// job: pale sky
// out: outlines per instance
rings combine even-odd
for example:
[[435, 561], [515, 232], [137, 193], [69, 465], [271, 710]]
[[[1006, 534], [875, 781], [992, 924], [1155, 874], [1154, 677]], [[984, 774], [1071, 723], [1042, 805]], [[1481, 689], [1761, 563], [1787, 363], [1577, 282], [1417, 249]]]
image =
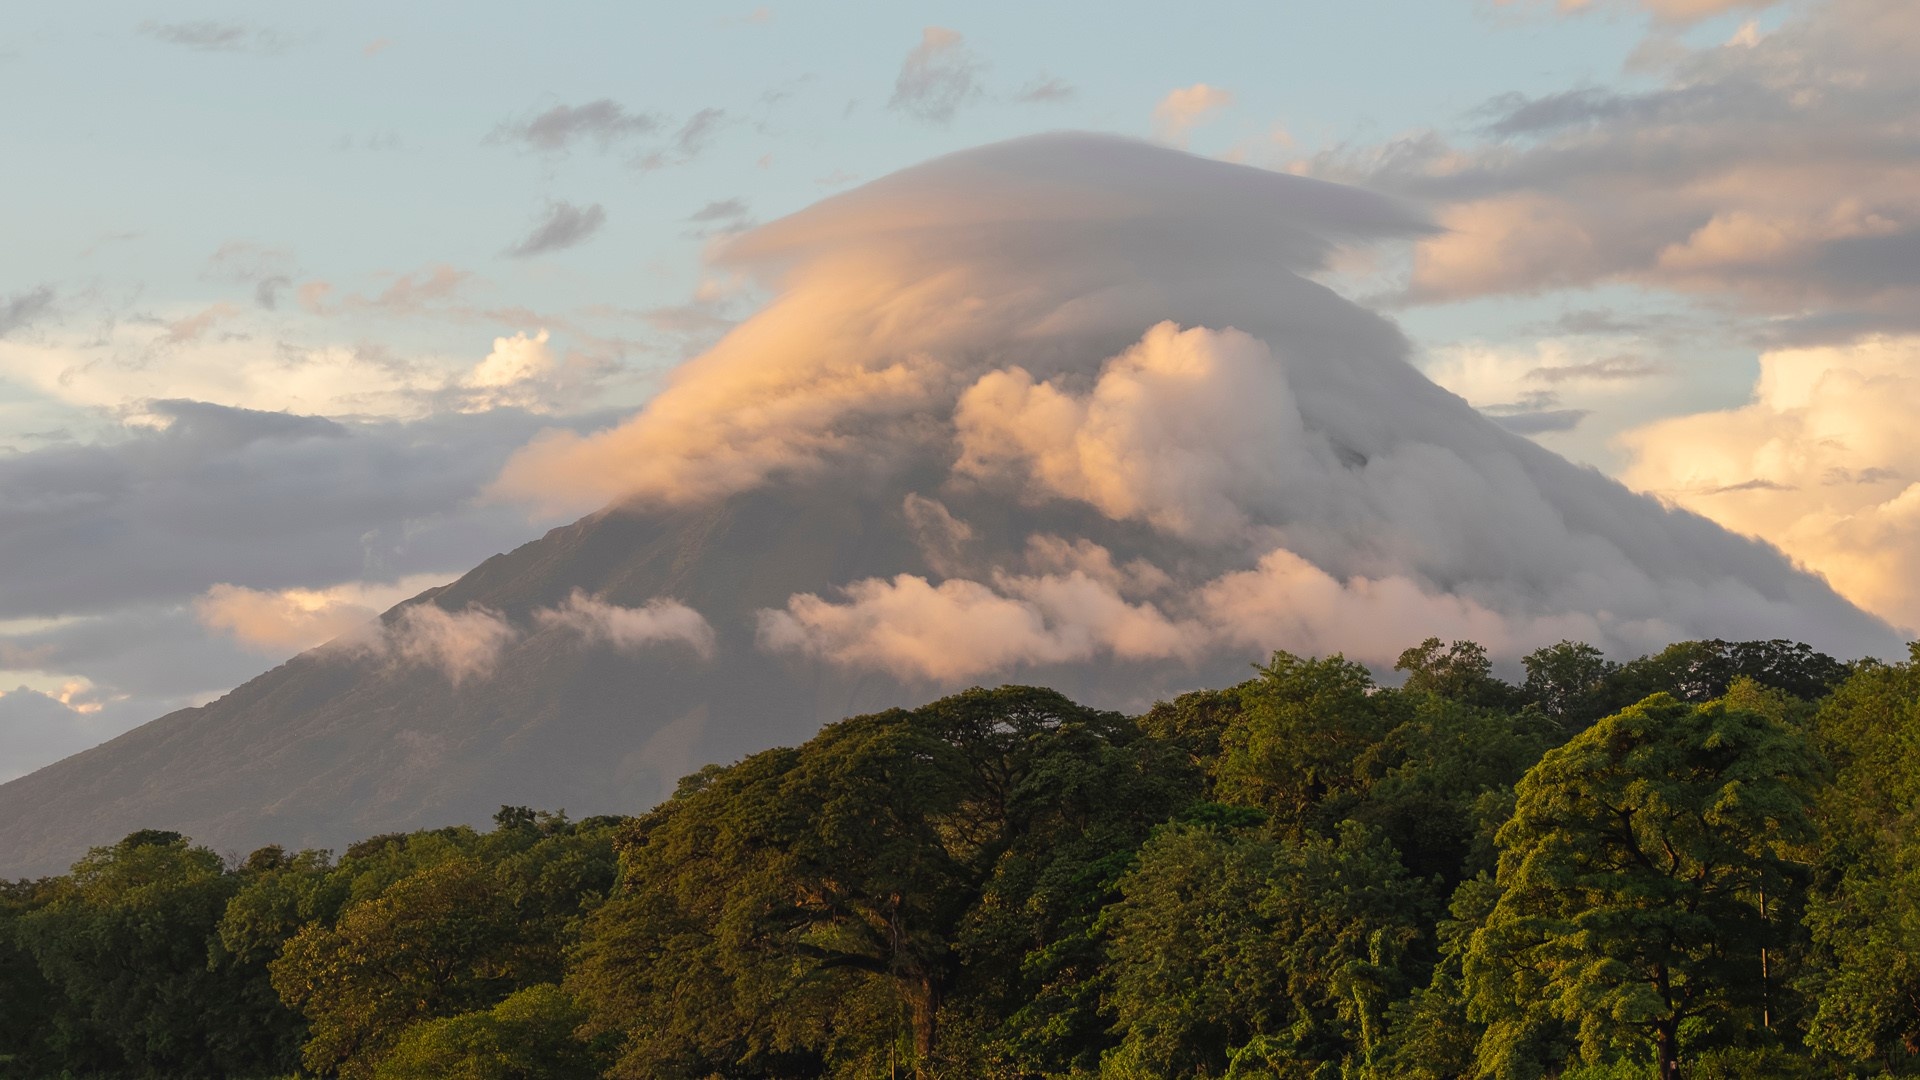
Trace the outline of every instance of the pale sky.
[[754, 310], [761, 298], [704, 258], [724, 238], [941, 153], [1041, 131], [1082, 130], [1137, 136], [1227, 160], [1357, 184], [1401, 199], [1442, 226], [1431, 238], [1346, 260], [1326, 283], [1400, 323], [1429, 376], [1548, 448], [1779, 546], [1859, 605], [1901, 627], [1920, 625], [1920, 457], [1905, 418], [1920, 401], [1920, 7], [1900, 0], [1269, 1], [1184, 7], [1109, 3], [700, 6], [647, 4], [19, 5], [0, 26], [0, 144], [8, 147], [0, 270], [0, 781], [227, 688], [574, 515], [487, 494], [508, 458], [546, 429], [603, 430], [650, 399], [662, 375]]

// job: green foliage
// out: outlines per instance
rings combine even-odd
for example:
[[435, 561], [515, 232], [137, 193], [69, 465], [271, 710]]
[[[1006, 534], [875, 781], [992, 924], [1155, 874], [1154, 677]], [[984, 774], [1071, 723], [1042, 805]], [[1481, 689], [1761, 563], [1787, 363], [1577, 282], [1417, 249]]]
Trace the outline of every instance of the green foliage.
[[278, 866], [253, 889], [236, 898], [222, 927], [222, 941], [237, 954], [255, 955], [295, 925], [268, 966], [279, 997], [307, 1018], [310, 1033], [300, 1055], [307, 1068], [325, 1075], [366, 1078], [411, 1024], [491, 1007], [518, 989], [561, 978], [563, 952], [580, 915], [603, 896], [613, 878], [612, 827], [578, 831], [561, 817], [542, 817], [507, 807], [490, 835], [448, 829], [355, 846], [340, 866], [329, 869], [317, 858]]
[[261, 972], [210, 958], [209, 942], [226, 904], [241, 883], [210, 849], [193, 847], [176, 833], [143, 829], [111, 847], [93, 849], [67, 876], [40, 884], [31, 905], [11, 920], [16, 947], [32, 957], [46, 986], [64, 1000], [45, 1019], [44, 1042], [51, 1055], [93, 1069], [148, 1076], [215, 1076], [284, 1067], [298, 1028], [267, 987]]
[[1819, 744], [1835, 763], [1835, 782], [1822, 796], [1819, 808], [1823, 830], [1819, 880], [1810, 897], [1808, 922], [1823, 962], [1805, 981], [1818, 1000], [1809, 1038], [1815, 1046], [1860, 1062], [1887, 1062], [1911, 1070], [1920, 1051], [1920, 645], [1909, 664], [1866, 666], [1838, 689], [1816, 716], [1815, 729]]
[[1395, 670], [1408, 672], [1403, 688], [1409, 692], [1429, 694], [1462, 704], [1491, 709], [1517, 707], [1522, 701], [1522, 691], [1499, 679], [1493, 673], [1493, 665], [1485, 648], [1475, 642], [1457, 640], [1446, 646], [1437, 638], [1429, 638], [1420, 644], [1403, 652], [1395, 663]]
[[1122, 898], [1105, 912], [1113, 986], [1109, 1000], [1122, 1041], [1102, 1060], [1102, 1074], [1120, 1077], [1313, 1075], [1326, 1067], [1367, 1064], [1384, 1040], [1386, 1006], [1406, 990], [1406, 955], [1420, 937], [1427, 894], [1408, 878], [1395, 853], [1364, 826], [1348, 823], [1335, 839], [1309, 835], [1298, 840], [1188, 825], [1166, 826], [1145, 845], [1138, 864], [1120, 883]]
[[587, 1080], [599, 1076], [603, 1064], [593, 1047], [572, 1037], [586, 1015], [556, 985], [538, 984], [515, 993], [487, 1010], [420, 1022], [407, 1029], [374, 1069], [374, 1080]]
[[1035, 688], [1001, 687], [829, 725], [812, 741], [688, 775], [673, 798], [641, 817], [588, 819], [506, 805], [485, 833], [466, 826], [373, 836], [333, 855], [266, 846], [231, 866], [175, 833], [145, 829], [45, 880], [0, 883], [0, 1077], [315, 1075], [372, 1078], [969, 1076], [1021, 1080], [1178, 1076], [1342, 1080], [1649, 1076], [1685, 1060], [1689, 1077], [1920, 1075], [1920, 663], [1846, 665], [1790, 641], [1686, 642], [1621, 665], [1574, 641], [1534, 651], [1519, 687], [1501, 681], [1480, 645], [1430, 639], [1401, 654], [1402, 687], [1381, 687], [1360, 664], [1278, 653], [1243, 685], [1184, 694], [1132, 721]]
[[1688, 1043], [1758, 1024], [1764, 991], [1762, 949], [1788, 935], [1781, 900], [1797, 891], [1802, 878], [1797, 858], [1815, 836], [1805, 803], [1820, 774], [1819, 761], [1800, 732], [1771, 718], [1718, 703], [1691, 705], [1660, 694], [1602, 721], [1548, 755], [1518, 784], [1514, 816], [1498, 833], [1500, 898], [1473, 940], [1464, 964], [1472, 1017], [1490, 1024], [1481, 1064], [1499, 1075], [1527, 1075], [1522, 1045], [1554, 1020], [1575, 1029], [1586, 1062], [1652, 1053], [1670, 1073]]
[[[891, 1062], [928, 1076], [943, 1055], [979, 1063], [998, 1054], [1074, 1060], [1094, 1025], [1080, 983], [1089, 962], [1086, 921], [1147, 830], [1197, 793], [1197, 781], [1181, 758], [1146, 740], [1123, 717], [1078, 707], [1052, 691], [1009, 686], [834, 724], [799, 750], [769, 752], [705, 776], [633, 828], [623, 854], [623, 890], [594, 915], [567, 984], [590, 1012], [589, 1028], [622, 1037], [621, 1076], [703, 1076], [716, 1072], [870, 1075]], [[941, 1023], [961, 1017], [969, 1038], [942, 1044]]]
[[1336, 655], [1325, 660], [1303, 659], [1281, 651], [1260, 672], [1260, 678], [1240, 688], [1241, 709], [1220, 736], [1221, 753], [1216, 773], [1217, 798], [1265, 809], [1282, 830], [1298, 831], [1334, 818], [1370, 783], [1370, 750], [1405, 717], [1402, 697], [1380, 692], [1367, 668]]

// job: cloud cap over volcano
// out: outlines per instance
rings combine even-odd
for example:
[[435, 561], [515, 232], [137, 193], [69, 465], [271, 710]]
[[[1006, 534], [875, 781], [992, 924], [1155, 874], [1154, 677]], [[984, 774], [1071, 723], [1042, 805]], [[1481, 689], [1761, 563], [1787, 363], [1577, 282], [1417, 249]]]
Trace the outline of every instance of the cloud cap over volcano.
[[[715, 266], [770, 293], [765, 308], [676, 372], [665, 390], [629, 422], [591, 436], [544, 436], [510, 462], [495, 493], [553, 504], [617, 501], [634, 512], [714, 501], [769, 485], [897, 485], [906, 500], [995, 496], [1027, 516], [1034, 539], [1090, 544], [1118, 565], [1148, 561], [1156, 589], [1092, 600], [1093, 577], [1072, 578], [1074, 605], [1057, 600], [1070, 576], [1032, 563], [1030, 547], [980, 548], [964, 566], [943, 558], [938, 586], [904, 566], [868, 567], [833, 596], [803, 593], [762, 620], [761, 647], [926, 678], [928, 667], [890, 663], [938, 600], [944, 620], [975, 614], [1024, 626], [1050, 659], [1120, 653], [1108, 619], [1187, 628], [1209, 641], [1393, 659], [1385, 644], [1466, 627], [1507, 657], [1566, 635], [1630, 653], [1684, 637], [1796, 637], [1845, 655], [1897, 652], [1897, 635], [1768, 547], [1636, 494], [1498, 427], [1417, 372], [1397, 327], [1311, 279], [1343, 245], [1418, 238], [1432, 226], [1408, 207], [1362, 190], [1230, 164], [1109, 136], [1064, 134], [1026, 138], [935, 159], [746, 233], [719, 250]], [[942, 671], [1004, 674], [1020, 661], [996, 654], [988, 663], [950, 656]], [[1103, 522], [1072, 535], [1064, 520]], [[1164, 648], [1169, 664], [1193, 647]]]

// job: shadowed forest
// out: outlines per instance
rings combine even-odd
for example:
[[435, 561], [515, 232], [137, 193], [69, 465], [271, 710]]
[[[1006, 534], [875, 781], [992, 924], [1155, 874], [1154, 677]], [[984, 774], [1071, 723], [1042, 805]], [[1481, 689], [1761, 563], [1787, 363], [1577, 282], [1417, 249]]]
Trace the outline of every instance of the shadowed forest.
[[945, 1077], [1572, 1078], [1920, 1076], [1920, 663], [1841, 662], [1793, 642], [1687, 642], [1623, 665], [1575, 642], [1533, 652], [1518, 686], [1499, 679], [1477, 644], [1429, 640], [1402, 655], [1403, 687], [1382, 687], [1360, 664], [1279, 654], [1238, 687], [1189, 693], [1135, 718], [1082, 707], [1047, 689], [1009, 686], [837, 722], [806, 743], [691, 774], [669, 801], [638, 817], [585, 819], [504, 806], [488, 832], [462, 827], [371, 837], [341, 852], [264, 850], [226, 857], [169, 831], [142, 831], [91, 852], [64, 876], [0, 884], [0, 1076], [462, 1078]]

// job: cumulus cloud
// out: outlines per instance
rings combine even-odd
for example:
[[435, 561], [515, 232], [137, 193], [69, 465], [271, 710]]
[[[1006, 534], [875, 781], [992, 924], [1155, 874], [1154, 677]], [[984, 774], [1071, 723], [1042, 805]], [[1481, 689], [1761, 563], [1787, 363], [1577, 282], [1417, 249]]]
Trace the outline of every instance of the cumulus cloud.
[[716, 635], [711, 625], [699, 612], [671, 598], [656, 598], [639, 608], [618, 606], [576, 589], [563, 606], [536, 611], [535, 618], [539, 626], [573, 632], [586, 640], [624, 651], [635, 651], [662, 643], [679, 643], [690, 648], [703, 659], [711, 659], [716, 649]]
[[1017, 368], [988, 373], [961, 395], [955, 417], [960, 453], [956, 469], [961, 475], [985, 477], [1011, 470], [1023, 473], [1036, 494], [1084, 500], [1113, 518], [1141, 518], [1171, 532], [1215, 541], [1246, 530], [1246, 509], [1286, 501], [1296, 481], [1305, 481], [1315, 458], [1333, 459], [1331, 447], [1307, 436], [1283, 367], [1265, 344], [1239, 331], [1185, 330], [1163, 322], [1149, 329], [1139, 344], [1104, 365], [1090, 392], [1080, 398]]
[[596, 203], [581, 208], [563, 200], [551, 205], [529, 234], [506, 251], [512, 257], [525, 257], [569, 248], [585, 242], [604, 225], [606, 218], [604, 207]]
[[[996, 367], [985, 352], [1017, 340], [1036, 354], [1025, 369], [1041, 380], [1058, 368], [1083, 362], [1086, 336], [1116, 351], [1141, 336], [1143, 310], [1188, 316], [1195, 324], [1212, 322], [1247, 303], [1261, 303], [1304, 344], [1349, 335], [1398, 349], [1397, 331], [1290, 273], [1322, 267], [1336, 240], [1419, 233], [1425, 224], [1399, 205], [1352, 189], [1196, 159], [1114, 137], [1076, 136], [1019, 140], [907, 170], [725, 242], [717, 254], [719, 268], [777, 290], [773, 302], [671, 375], [668, 385], [631, 422], [589, 438], [561, 432], [535, 442], [503, 472], [496, 494], [556, 508], [591, 509], [613, 498], [683, 504], [756, 487], [776, 476], [811, 476], [850, 458], [884, 464], [925, 439], [929, 409], [951, 409], [959, 393]], [[1192, 182], [1209, 186], [1219, 213], [1187, 218], [1183, 233], [1157, 227]], [[1149, 244], [1153, 260], [1120, 261]], [[1278, 272], [1242, 273], [1249, 262]]]
[[1208, 625], [1221, 641], [1265, 651], [1282, 649], [1304, 655], [1339, 653], [1381, 669], [1392, 664], [1407, 645], [1412, 627], [1421, 635], [1480, 642], [1497, 656], [1512, 657], [1556, 640], [1604, 641], [1658, 647], [1661, 624], [1631, 628], [1627, 642], [1597, 618], [1576, 611], [1549, 617], [1514, 619], [1468, 598], [1442, 593], [1402, 575], [1340, 580], [1283, 548], [1263, 554], [1255, 568], [1222, 576], [1200, 589], [1199, 605], [1207, 613]]
[[[1283, 626], [1289, 595], [1467, 628], [1501, 623], [1483, 636], [1516, 648], [1575, 625], [1616, 653], [1687, 636], [1795, 636], [1844, 655], [1898, 651], [1894, 633], [1766, 546], [1634, 493], [1504, 430], [1409, 364], [1407, 343], [1392, 325], [1309, 279], [1341, 245], [1426, 235], [1427, 223], [1396, 202], [1364, 192], [1104, 136], [1044, 136], [968, 151], [899, 173], [727, 241], [715, 266], [771, 294], [764, 308], [672, 374], [665, 389], [628, 423], [588, 437], [565, 433], [539, 439], [505, 468], [494, 494], [544, 505], [608, 501], [634, 511], [707, 503], [768, 486], [893, 490], [919, 563], [857, 571], [840, 591], [811, 589], [760, 618], [761, 643], [779, 651], [939, 681], [974, 677], [1009, 665], [1123, 657], [1179, 663], [1190, 643], [1254, 641], [1218, 626]], [[1528, 389], [1504, 420], [1550, 426], [1573, 399], [1643, 382], [1635, 362], [1612, 353], [1542, 352], [1504, 358], [1502, 378]], [[1363, 623], [1322, 615], [1286, 639], [1324, 644], [1359, 635]], [[1265, 624], [1217, 599], [1237, 592], [1261, 596], [1276, 621]], [[1110, 567], [1064, 561], [1080, 540], [1113, 551]], [[1027, 544], [1026, 532], [1053, 537], [1066, 547]], [[987, 519], [952, 508], [996, 506]]]
[[921, 41], [907, 55], [897, 76], [889, 106], [928, 123], [944, 125], [950, 122], [959, 108], [980, 94], [979, 77], [982, 63], [965, 46], [963, 36], [955, 30], [930, 26], [923, 29]]
[[1066, 574], [1000, 575], [994, 586], [960, 578], [935, 584], [911, 573], [853, 582], [844, 589], [845, 599], [837, 603], [809, 593], [791, 597], [785, 608], [759, 613], [759, 641], [765, 649], [813, 656], [841, 666], [879, 670], [914, 679], [946, 684], [1019, 668], [1088, 660], [1106, 654], [1128, 661], [1190, 657], [1206, 643], [1195, 625], [1173, 622], [1151, 604], [1127, 602], [1113, 586], [1077, 569]]
[[603, 151], [624, 140], [653, 134], [664, 126], [664, 119], [650, 112], [630, 112], [623, 105], [609, 98], [601, 98], [577, 106], [557, 105], [526, 120], [503, 125], [495, 130], [493, 139], [516, 141], [538, 151], [563, 152], [582, 142], [595, 142]]
[[1851, 345], [1777, 350], [1764, 354], [1751, 401], [1740, 407], [1658, 421], [1622, 436], [1633, 458], [1623, 477], [1630, 484], [1687, 507], [1737, 531], [1769, 540], [1863, 606], [1911, 630], [1920, 628], [1920, 444], [1912, 436], [1913, 403], [1920, 400], [1920, 337], [1874, 337]]
[[484, 680], [492, 675], [506, 649], [520, 637], [519, 632], [499, 613], [478, 605], [450, 612], [429, 600], [402, 607], [390, 621], [367, 628], [362, 635], [339, 640], [335, 647], [344, 656], [374, 656], [398, 664], [433, 668], [456, 687], [470, 680]]
[[[1488, 103], [1487, 139], [1456, 142], [1433, 132], [1411, 134], [1384, 145], [1335, 148], [1294, 164], [1301, 170], [1432, 201], [1447, 231], [1418, 245], [1408, 298], [1432, 302], [1624, 281], [1733, 300], [1775, 318], [1768, 333], [1804, 340], [1915, 326], [1920, 277], [1911, 271], [1920, 243], [1920, 156], [1906, 136], [1910, 103], [1920, 91], [1920, 9], [1902, 0], [1827, 0], [1801, 8], [1770, 34], [1743, 34], [1725, 45], [1684, 46], [1675, 38], [1646, 60], [1659, 84], [1648, 90], [1575, 89], [1533, 97], [1508, 95]], [[1657, 6], [1678, 17], [1733, 5], [1677, 2]]]
[[1204, 83], [1196, 83], [1191, 86], [1170, 91], [1156, 106], [1153, 113], [1154, 131], [1160, 139], [1184, 147], [1192, 130], [1210, 121], [1234, 101], [1233, 93]]
[[354, 582], [325, 588], [254, 589], [227, 583], [217, 583], [192, 602], [196, 617], [203, 626], [229, 636], [246, 649], [270, 655], [288, 655], [343, 637], [360, 637], [379, 612], [398, 602], [449, 580], [445, 574], [424, 574], [388, 584]]

